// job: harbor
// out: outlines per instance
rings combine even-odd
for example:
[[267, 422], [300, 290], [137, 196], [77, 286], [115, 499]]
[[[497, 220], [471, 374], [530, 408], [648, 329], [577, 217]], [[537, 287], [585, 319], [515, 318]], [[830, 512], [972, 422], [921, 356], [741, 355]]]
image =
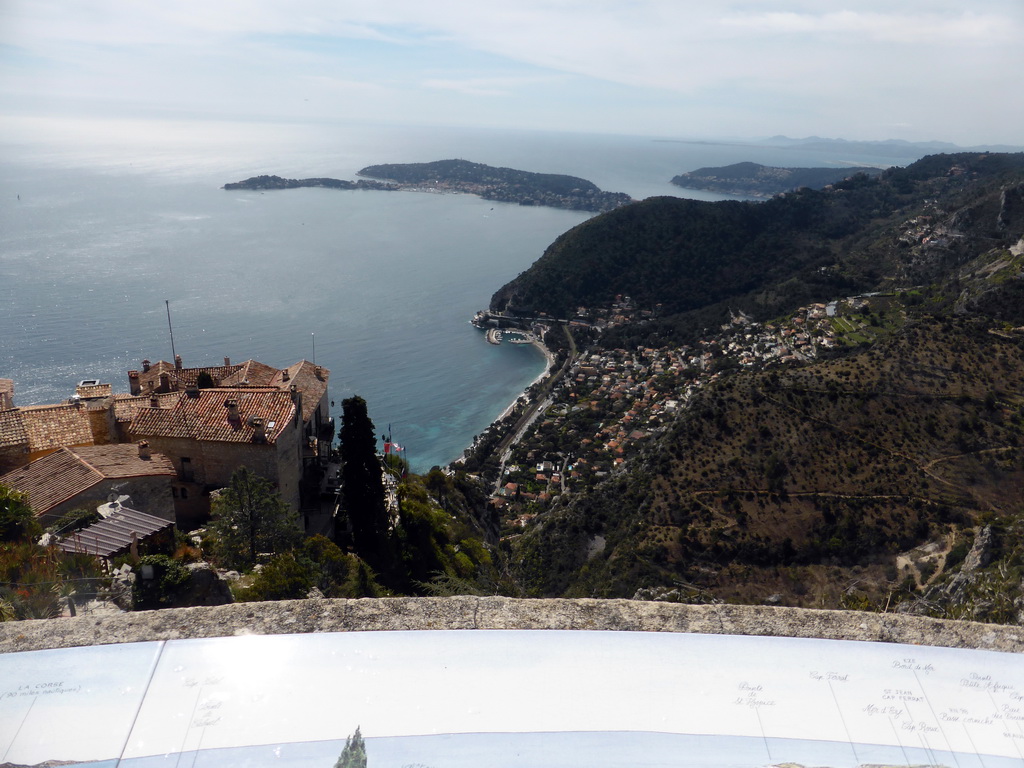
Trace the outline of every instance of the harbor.
[[490, 344], [498, 345], [502, 342], [506, 335], [509, 342], [515, 344], [527, 344], [538, 343], [539, 339], [531, 332], [515, 329], [505, 329], [491, 328], [486, 331], [486, 339]]

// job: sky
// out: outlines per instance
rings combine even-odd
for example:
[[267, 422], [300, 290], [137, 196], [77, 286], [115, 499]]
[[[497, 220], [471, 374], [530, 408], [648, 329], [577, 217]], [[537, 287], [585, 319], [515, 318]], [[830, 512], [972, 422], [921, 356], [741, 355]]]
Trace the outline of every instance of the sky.
[[1024, 0], [557, 0], [163, 0], [0, 0], [0, 102], [3, 115], [73, 118], [153, 118], [320, 122], [345, 121], [534, 129], [690, 138], [749, 138], [775, 135], [949, 141], [965, 146], [1024, 143], [1024, 89], [1019, 86], [1024, 57]]

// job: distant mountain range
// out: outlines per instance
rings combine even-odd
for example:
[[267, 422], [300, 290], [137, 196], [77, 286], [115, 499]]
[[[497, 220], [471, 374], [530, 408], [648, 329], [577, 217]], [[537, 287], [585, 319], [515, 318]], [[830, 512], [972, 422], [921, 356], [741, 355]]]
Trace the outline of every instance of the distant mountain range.
[[1009, 145], [989, 145], [964, 147], [948, 142], [936, 141], [914, 142], [897, 139], [860, 141], [812, 136], [804, 138], [792, 138], [781, 135], [777, 135], [768, 138], [755, 140], [750, 143], [759, 145], [829, 150], [833, 151], [837, 148], [845, 148], [855, 151], [870, 152], [874, 154], [892, 154], [896, 156], [906, 155], [907, 150], [920, 150], [927, 153], [972, 151], [981, 152], [1015, 152], [1024, 151], [1024, 147]]

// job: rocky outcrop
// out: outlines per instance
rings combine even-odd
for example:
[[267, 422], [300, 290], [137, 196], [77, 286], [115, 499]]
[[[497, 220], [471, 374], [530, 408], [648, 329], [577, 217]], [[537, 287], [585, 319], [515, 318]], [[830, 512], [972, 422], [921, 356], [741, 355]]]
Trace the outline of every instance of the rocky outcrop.
[[1003, 190], [1000, 197], [1000, 209], [997, 219], [997, 229], [1004, 231], [1015, 229], [1018, 233], [1024, 224], [1024, 184], [1019, 184]]
[[991, 526], [985, 526], [977, 535], [967, 556], [960, 570], [945, 587], [945, 591], [952, 599], [962, 593], [967, 585], [974, 579], [975, 572], [987, 566], [991, 562], [993, 542], [993, 537]]
[[191, 563], [187, 567], [191, 576], [187, 589], [178, 599], [178, 604], [184, 606], [210, 606], [225, 605], [234, 602], [228, 581], [220, 576], [207, 562]]

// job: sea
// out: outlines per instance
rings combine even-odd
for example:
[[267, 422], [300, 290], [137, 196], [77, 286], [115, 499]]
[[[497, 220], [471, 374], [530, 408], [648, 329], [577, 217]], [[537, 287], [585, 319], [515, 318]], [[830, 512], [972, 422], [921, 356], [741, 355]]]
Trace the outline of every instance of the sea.
[[672, 186], [669, 179], [687, 170], [746, 161], [778, 166], [903, 165], [925, 153], [869, 155], [838, 147], [825, 150], [749, 145], [737, 141], [361, 123], [284, 123], [149, 119], [67, 119], [7, 116], [0, 119], [0, 378], [14, 379], [16, 406], [55, 403], [70, 398], [80, 380], [97, 379], [127, 393], [127, 370], [178, 354], [188, 368], [255, 359], [280, 368], [305, 358], [329, 369], [332, 411], [339, 423], [342, 399], [357, 394], [365, 399], [378, 434], [390, 433], [416, 473], [452, 462], [546, 368], [542, 352], [531, 345], [491, 345], [468, 322], [498, 288], [531, 265], [557, 237], [593, 214], [486, 201], [470, 195], [305, 188], [279, 191], [224, 191], [222, 185], [260, 174], [351, 179], [366, 165], [458, 158], [530, 171], [576, 175], [638, 199], [662, 194], [716, 201], [723, 196]]

